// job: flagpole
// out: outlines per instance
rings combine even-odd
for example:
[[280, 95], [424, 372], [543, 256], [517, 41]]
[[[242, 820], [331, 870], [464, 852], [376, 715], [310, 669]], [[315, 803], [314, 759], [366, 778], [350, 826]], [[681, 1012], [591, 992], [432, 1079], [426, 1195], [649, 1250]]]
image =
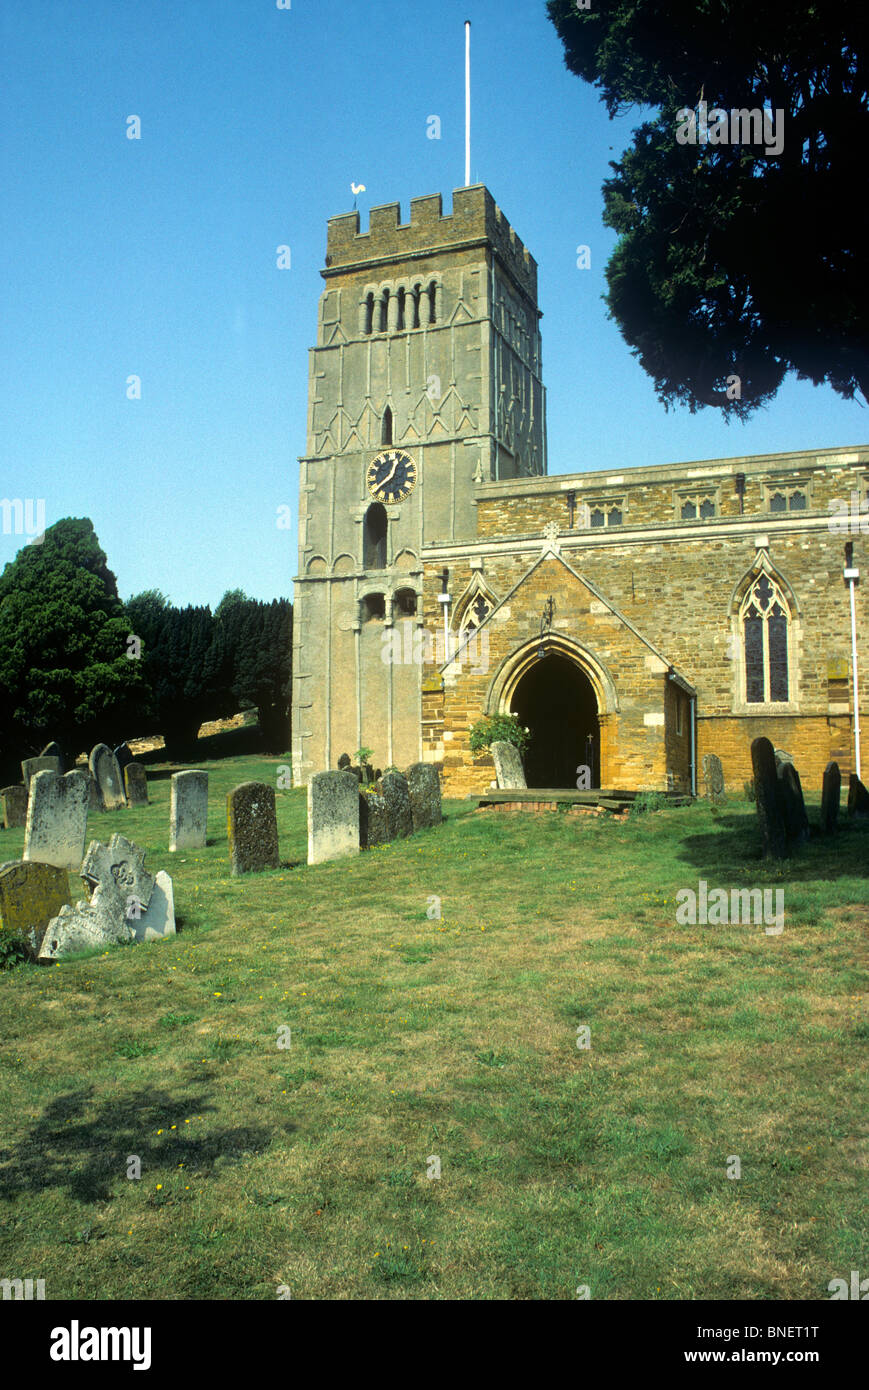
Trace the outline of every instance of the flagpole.
[[470, 21], [465, 21], [465, 187], [469, 186], [471, 181], [470, 172], [470, 31], [471, 25]]

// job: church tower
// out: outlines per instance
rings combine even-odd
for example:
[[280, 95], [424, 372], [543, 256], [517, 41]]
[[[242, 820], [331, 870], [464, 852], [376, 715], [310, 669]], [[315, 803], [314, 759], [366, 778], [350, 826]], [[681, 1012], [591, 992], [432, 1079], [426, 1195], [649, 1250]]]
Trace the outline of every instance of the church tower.
[[426, 546], [476, 538], [475, 488], [479, 483], [546, 474], [545, 394], [542, 383], [536, 262], [517, 237], [484, 185], [454, 190], [452, 214], [443, 215], [441, 194], [412, 199], [409, 222], [402, 224], [397, 202], [371, 209], [368, 232], [361, 232], [358, 211], [329, 219], [316, 345], [310, 351], [306, 456], [300, 459], [299, 571], [294, 581], [293, 782], [303, 785], [313, 773], [335, 767], [339, 756], [367, 746], [377, 766], [405, 766], [423, 757], [420, 700], [421, 666], [409, 640], [399, 644], [404, 659], [396, 661], [395, 626], [422, 639], [422, 559]]

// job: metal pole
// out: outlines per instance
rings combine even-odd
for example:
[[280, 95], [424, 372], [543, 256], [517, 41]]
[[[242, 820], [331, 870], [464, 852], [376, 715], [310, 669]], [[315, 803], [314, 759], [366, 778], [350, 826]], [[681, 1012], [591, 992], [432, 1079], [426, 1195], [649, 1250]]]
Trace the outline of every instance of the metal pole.
[[852, 676], [854, 711], [854, 734], [856, 775], [862, 781], [860, 739], [858, 674], [855, 600], [855, 578], [851, 577], [849, 581], [852, 651]]
[[471, 181], [470, 172], [470, 30], [471, 26], [470, 21], [465, 21], [465, 128], [465, 187], [469, 186]]

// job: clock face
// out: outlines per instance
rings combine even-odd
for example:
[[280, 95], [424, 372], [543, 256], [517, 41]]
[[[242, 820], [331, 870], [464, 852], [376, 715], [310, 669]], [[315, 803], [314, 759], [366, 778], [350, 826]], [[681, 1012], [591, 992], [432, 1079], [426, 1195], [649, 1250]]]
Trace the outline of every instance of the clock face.
[[367, 486], [372, 497], [381, 502], [399, 502], [405, 500], [410, 494], [415, 486], [417, 474], [415, 462], [409, 455], [399, 450], [389, 450], [378, 455], [368, 467], [366, 478]]

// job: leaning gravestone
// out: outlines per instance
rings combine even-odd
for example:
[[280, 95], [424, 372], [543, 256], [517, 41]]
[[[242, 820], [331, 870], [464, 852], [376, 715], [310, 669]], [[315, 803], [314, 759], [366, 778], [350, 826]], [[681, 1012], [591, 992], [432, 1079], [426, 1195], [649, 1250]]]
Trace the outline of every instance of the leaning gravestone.
[[315, 864], [358, 853], [360, 848], [359, 831], [359, 784], [354, 774], [348, 771], [316, 773], [309, 782], [307, 796], [308, 849], [307, 864]]
[[869, 792], [856, 773], [851, 773], [849, 778], [848, 811], [849, 817], [858, 817], [869, 816]]
[[406, 776], [398, 772], [386, 772], [381, 781], [381, 789], [386, 805], [390, 839], [401, 839], [413, 834], [413, 821], [410, 797]]
[[841, 773], [837, 762], [831, 761], [827, 765], [823, 775], [821, 806], [821, 829], [823, 833], [830, 834], [836, 831], [840, 806], [841, 786]]
[[790, 762], [776, 760], [776, 768], [780, 805], [786, 833], [789, 841], [798, 844], [809, 838], [809, 825], [799, 775], [794, 764]]
[[40, 771], [32, 778], [22, 859], [49, 864], [67, 870], [78, 871], [84, 854], [88, 812], [88, 781], [84, 772], [72, 771], [64, 776], [48, 771]]
[[360, 793], [359, 798], [360, 832], [360, 849], [370, 849], [377, 845], [388, 843], [390, 839], [389, 824], [386, 801], [383, 795], [373, 791], [369, 793]]
[[126, 806], [126, 799], [123, 789], [123, 781], [119, 765], [112, 750], [106, 744], [98, 744], [92, 749], [89, 759], [89, 769], [98, 786], [104, 811], [112, 811]]
[[494, 762], [498, 789], [525, 789], [527, 785], [520, 753], [514, 744], [504, 741], [494, 741], [489, 749]]
[[114, 754], [117, 760], [122, 773], [123, 774], [125, 767], [134, 761], [134, 756], [127, 743], [125, 742], [114, 749]]
[[25, 786], [18, 784], [14, 784], [0, 790], [0, 802], [2, 802], [3, 824], [5, 829], [20, 828], [25, 827], [28, 799], [28, 794]]
[[31, 779], [39, 771], [47, 770], [59, 774], [61, 770], [61, 763], [58, 757], [44, 757], [43, 756], [22, 760], [21, 766], [23, 783], [29, 792]]
[[275, 792], [271, 786], [262, 782], [250, 781], [239, 785], [227, 795], [227, 824], [231, 870], [233, 875], [278, 868], [279, 864]]
[[411, 805], [413, 828], [414, 832], [422, 828], [426, 828], [441, 824], [443, 818], [442, 813], [440, 779], [437, 766], [431, 763], [419, 762], [408, 767], [406, 774]]
[[128, 902], [126, 913], [126, 919], [136, 941], [152, 941], [176, 934], [174, 907], [174, 894], [172, 880], [168, 874], [161, 870], [156, 873], [154, 887], [147, 908], [139, 916]]
[[756, 805], [764, 853], [768, 857], [781, 859], [787, 857], [787, 840], [784, 822], [780, 808], [774, 748], [769, 739], [763, 737], [754, 739], [751, 745], [751, 754], [754, 779]]
[[141, 763], [130, 762], [124, 766], [123, 771], [127, 802], [129, 806], [148, 804], [147, 778], [146, 770]]
[[170, 832], [169, 851], [174, 852], [181, 849], [206, 847], [208, 784], [208, 773], [200, 770], [187, 770], [173, 774], [171, 778], [170, 803]]
[[64, 764], [64, 758], [62, 750], [56, 741], [51, 741], [42, 749], [39, 756], [56, 758], [59, 762], [59, 766], [58, 770], [62, 773], [66, 770]]
[[34, 958], [38, 956], [45, 932], [50, 922], [70, 900], [67, 871], [48, 864], [35, 862], [18, 862], [0, 869], [0, 941], [12, 937], [23, 941]]
[[720, 758], [714, 754], [705, 754], [702, 761], [704, 782], [704, 793], [706, 798], [713, 802], [719, 801], [724, 795], [724, 778], [722, 764]]

